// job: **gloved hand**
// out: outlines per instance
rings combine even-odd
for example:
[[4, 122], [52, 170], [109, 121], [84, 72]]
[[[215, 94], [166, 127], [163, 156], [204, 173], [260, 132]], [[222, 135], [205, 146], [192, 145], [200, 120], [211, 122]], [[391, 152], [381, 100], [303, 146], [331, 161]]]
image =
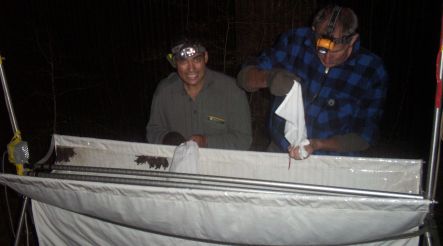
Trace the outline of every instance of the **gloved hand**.
[[284, 69], [277, 68], [273, 68], [275, 69], [270, 70], [267, 79], [267, 84], [269, 88], [272, 95], [279, 96], [284, 96], [289, 92], [293, 85], [295, 80], [300, 83], [301, 79], [299, 77], [292, 73]]
[[249, 65], [240, 70], [240, 71], [237, 76], [237, 83], [239, 87], [244, 89], [249, 92], [254, 92], [262, 88], [266, 88], [267, 86], [266, 80], [267, 72], [263, 70], [261, 70], [254, 66], [250, 65]]
[[179, 145], [184, 142], [186, 142], [186, 140], [180, 133], [172, 131], [173, 132], [169, 132], [163, 137], [162, 144], [169, 145]]

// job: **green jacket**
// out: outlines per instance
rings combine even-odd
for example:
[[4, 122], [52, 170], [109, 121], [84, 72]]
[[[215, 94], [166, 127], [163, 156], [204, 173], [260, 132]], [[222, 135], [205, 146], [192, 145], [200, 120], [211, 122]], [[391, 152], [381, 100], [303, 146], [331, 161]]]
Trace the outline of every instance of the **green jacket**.
[[151, 106], [150, 118], [146, 128], [147, 132], [147, 139], [149, 143], [153, 143], [160, 144], [165, 134], [171, 131], [178, 132], [188, 139], [195, 134], [201, 134], [206, 136], [209, 148], [235, 149], [244, 150], [248, 150], [252, 141], [250, 111], [246, 95], [236, 84], [234, 79], [224, 74], [206, 68], [204, 81], [204, 85], [194, 102], [191, 98], [185, 91], [183, 83], [176, 72], [172, 73], [166, 78], [161, 81], [154, 94]]

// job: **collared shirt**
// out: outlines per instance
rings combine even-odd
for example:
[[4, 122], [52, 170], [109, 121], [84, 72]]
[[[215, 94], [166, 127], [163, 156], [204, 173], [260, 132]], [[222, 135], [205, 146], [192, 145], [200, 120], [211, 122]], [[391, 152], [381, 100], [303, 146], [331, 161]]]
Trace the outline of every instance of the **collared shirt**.
[[[266, 70], [273, 68], [282, 68], [294, 73], [301, 78], [307, 133], [309, 139], [317, 138], [322, 139], [349, 133], [357, 133], [371, 145], [378, 133], [378, 126], [382, 113], [382, 108], [386, 94], [387, 86], [387, 74], [380, 58], [366, 50], [361, 48], [359, 39], [354, 43], [352, 54], [343, 64], [330, 68], [328, 73], [318, 57], [314, 41], [314, 32], [309, 28], [298, 28], [283, 34], [275, 45], [270, 50], [263, 52], [259, 58], [259, 68]], [[272, 140], [280, 147], [281, 151], [287, 152], [289, 144], [283, 134], [285, 121], [274, 113], [285, 97], [275, 97], [272, 104], [268, 127]], [[319, 151], [315, 154], [339, 154], [334, 152]], [[343, 154], [353, 154], [351, 153], [339, 153]]]
[[179, 132], [185, 139], [190, 139], [191, 136], [197, 134], [206, 135], [209, 148], [238, 149], [245, 150], [249, 148], [252, 140], [250, 112], [246, 94], [236, 84], [234, 79], [221, 73], [206, 68], [203, 87], [194, 100], [188, 95], [184, 87], [184, 83], [180, 78], [176, 72], [172, 73], [166, 78], [161, 81], [154, 94], [151, 108], [150, 119], [147, 126], [147, 138], [149, 143], [161, 143], [165, 134], [171, 131]]

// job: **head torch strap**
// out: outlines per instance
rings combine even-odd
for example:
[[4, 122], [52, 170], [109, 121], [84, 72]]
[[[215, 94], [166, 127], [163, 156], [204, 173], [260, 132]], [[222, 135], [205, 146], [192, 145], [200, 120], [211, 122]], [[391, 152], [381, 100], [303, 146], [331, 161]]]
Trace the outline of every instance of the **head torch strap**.
[[335, 6], [332, 11], [331, 18], [330, 16], [329, 22], [327, 27], [327, 31], [326, 35], [331, 36], [331, 35], [334, 30], [339, 16], [342, 8], [338, 6]]
[[334, 43], [339, 44], [345, 44], [349, 43], [351, 39], [354, 35], [356, 33], [352, 33], [347, 35], [341, 37], [341, 38], [334, 39]]

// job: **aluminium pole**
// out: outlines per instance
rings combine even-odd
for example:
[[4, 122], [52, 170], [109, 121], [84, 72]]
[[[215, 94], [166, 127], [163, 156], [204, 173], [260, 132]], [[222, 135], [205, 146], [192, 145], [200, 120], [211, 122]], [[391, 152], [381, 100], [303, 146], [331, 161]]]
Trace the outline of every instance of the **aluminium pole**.
[[3, 90], [5, 98], [7, 110], [8, 110], [10, 120], [13, 132], [14, 133], [15, 133], [20, 130], [19, 129], [18, 126], [14, 112], [12, 102], [10, 96], [6, 78], [4, 71], [2, 62], [3, 58], [4, 57], [0, 56], [0, 73], [2, 85]]
[[[11, 99], [3, 66], [3, 58], [0, 54], [0, 77], [5, 98], [6, 106], [8, 111], [12, 129], [14, 136], [13, 141], [21, 142], [21, 136], [18, 125], [15, 115]], [[29, 198], [25, 195], [20, 216], [19, 222], [16, 233], [16, 237], [14, 243], [15, 246], [17, 246], [19, 243], [24, 220], [25, 220], [25, 216]], [[23, 163], [15, 163], [18, 175], [23, 175]], [[9, 151], [9, 145], [8, 147], [8, 153]], [[14, 160], [15, 162], [15, 157]]]
[[436, 81], [435, 106], [433, 122], [432, 134], [431, 147], [428, 165], [428, 169], [426, 183], [425, 197], [430, 200], [435, 200], [436, 187], [438, 171], [439, 162], [440, 142], [441, 141], [440, 136], [441, 106], [442, 106], [441, 99], [442, 101], [442, 88], [443, 66], [442, 54], [443, 52], [443, 14], [441, 18], [440, 46], [437, 57], [436, 70]]
[[[440, 150], [441, 142], [440, 131], [441, 123], [442, 89], [443, 67], [442, 52], [443, 54], [443, 9], [441, 6], [440, 11], [441, 18], [440, 25], [440, 43], [438, 52], [437, 56], [436, 67], [436, 82], [435, 105], [432, 132], [431, 147], [428, 165], [428, 169], [426, 181], [425, 194], [425, 198], [434, 201], [436, 194], [436, 190], [438, 177], [438, 173], [440, 158]], [[424, 243], [429, 246], [433, 246], [433, 236], [430, 231], [427, 231], [424, 236]], [[430, 206], [430, 215], [428, 216], [430, 220], [433, 220], [433, 216], [434, 202]], [[437, 239], [438, 241], [438, 234]], [[428, 223], [429, 226], [429, 220]]]

